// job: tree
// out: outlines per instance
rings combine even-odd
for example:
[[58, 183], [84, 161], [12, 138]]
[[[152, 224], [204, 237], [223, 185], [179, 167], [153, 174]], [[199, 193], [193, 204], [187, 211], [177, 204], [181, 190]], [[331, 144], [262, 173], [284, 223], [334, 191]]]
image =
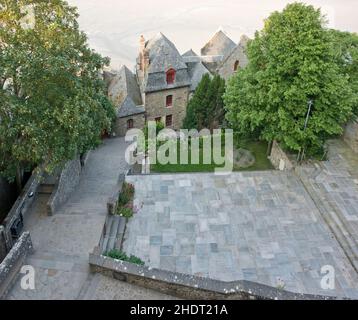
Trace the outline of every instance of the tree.
[[[262, 31], [256, 32], [254, 40], [250, 41], [248, 45], [248, 53], [249, 63], [247, 67], [241, 70], [229, 81], [224, 98], [228, 122], [241, 133], [259, 131], [262, 138], [268, 141], [276, 139], [291, 149], [297, 151], [304, 149], [311, 153], [322, 147], [325, 139], [330, 136], [342, 133], [342, 125], [351, 117], [354, 94], [348, 84], [348, 76], [343, 74], [336, 62], [334, 47], [331, 34], [325, 27], [326, 22], [319, 9], [300, 3], [294, 3], [289, 5], [281, 12], [274, 12], [266, 21]], [[309, 116], [308, 126], [305, 130], [305, 121], [307, 117], [309, 99], [314, 103]]]
[[217, 75], [211, 78], [209, 74], [205, 74], [199, 84], [192, 98], [188, 104], [186, 116], [183, 124], [183, 128], [188, 129], [196, 129], [200, 130], [204, 128], [209, 128], [211, 129], [222, 123], [224, 117], [223, 100], [223, 94], [225, 91], [225, 80]]
[[335, 54], [336, 60], [340, 68], [349, 78], [348, 82], [351, 87], [352, 91], [355, 95], [354, 96], [353, 112], [358, 116], [358, 34], [354, 33], [347, 32], [343, 32], [333, 29], [330, 31], [333, 37]]
[[[43, 164], [50, 171], [57, 166], [100, 143], [100, 135], [103, 130], [109, 130], [115, 113], [113, 107], [106, 97], [104, 82], [100, 79], [100, 71], [110, 61], [88, 48], [86, 35], [79, 30], [77, 9], [60, 0], [43, 1], [39, 0], [2, 0], [0, 17], [0, 173], [10, 179], [16, 176], [19, 187], [22, 173], [25, 168]], [[25, 21], [28, 16], [34, 21]]]

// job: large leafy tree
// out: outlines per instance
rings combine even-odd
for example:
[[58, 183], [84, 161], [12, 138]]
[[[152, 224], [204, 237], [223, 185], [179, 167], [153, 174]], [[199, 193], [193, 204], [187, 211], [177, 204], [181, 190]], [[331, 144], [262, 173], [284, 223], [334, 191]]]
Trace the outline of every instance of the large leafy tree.
[[217, 75], [211, 78], [209, 74], [205, 74], [198, 85], [194, 94], [188, 104], [186, 116], [184, 120], [183, 127], [187, 129], [196, 129], [200, 130], [204, 128], [208, 128], [211, 129], [217, 127], [224, 119], [224, 110], [223, 95], [225, 91], [225, 81], [221, 77]]
[[[263, 139], [270, 141], [277, 139], [293, 150], [300, 151], [304, 149], [312, 153], [323, 145], [324, 140], [329, 136], [342, 133], [342, 126], [351, 115], [355, 95], [348, 83], [348, 76], [343, 73], [336, 61], [332, 34], [325, 27], [326, 22], [319, 9], [300, 3], [294, 3], [289, 5], [281, 12], [274, 12], [266, 21], [262, 31], [256, 32], [254, 40], [250, 41], [247, 53], [250, 61], [246, 69], [241, 70], [230, 80], [224, 97], [228, 120], [234, 128], [243, 133], [259, 131]], [[305, 124], [308, 113], [308, 103], [311, 99], [313, 104], [306, 129]]]
[[333, 37], [335, 55], [337, 63], [342, 71], [349, 77], [349, 81], [348, 81], [354, 95], [353, 111], [358, 117], [358, 34], [356, 33], [344, 32], [336, 30], [330, 30]]
[[88, 48], [86, 35], [80, 31], [77, 21], [78, 15], [77, 10], [61, 0], [18, 0], [0, 0], [0, 157], [0, 173], [9, 178], [16, 178], [20, 184], [22, 171], [28, 166], [44, 164], [46, 169], [50, 170], [67, 160], [97, 145], [100, 141], [100, 135], [103, 130], [109, 130], [115, 111], [106, 96], [104, 84], [100, 77], [100, 71], [109, 61]]

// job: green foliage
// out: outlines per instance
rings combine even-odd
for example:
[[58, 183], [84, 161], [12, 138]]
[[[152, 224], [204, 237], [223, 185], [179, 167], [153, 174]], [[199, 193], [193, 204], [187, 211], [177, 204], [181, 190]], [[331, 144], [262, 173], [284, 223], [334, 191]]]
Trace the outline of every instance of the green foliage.
[[139, 258], [133, 255], [132, 255], [128, 257], [127, 254], [119, 250], [115, 249], [113, 249], [105, 254], [105, 256], [107, 256], [111, 258], [124, 261], [143, 266], [145, 263]]
[[[264, 30], [256, 33], [254, 40], [249, 42], [247, 52], [250, 64], [244, 69], [240, 69], [235, 76], [229, 80], [224, 97], [227, 119], [234, 129], [243, 134], [250, 132], [258, 132], [263, 139], [270, 141], [276, 139], [282, 142], [295, 151], [299, 151], [302, 147], [308, 150], [321, 148], [326, 138], [338, 134], [342, 134], [342, 126], [350, 117], [355, 99], [355, 95], [348, 83], [349, 77], [343, 73], [336, 61], [334, 44], [331, 33], [324, 26], [325, 22], [321, 12], [313, 7], [299, 3], [294, 3], [289, 5], [281, 12], [274, 12], [265, 22]], [[306, 131], [304, 127], [307, 112], [307, 105], [309, 100], [313, 100], [313, 106]]]
[[[30, 0], [2, 0], [0, 16], [0, 167], [0, 173], [10, 178], [20, 169], [27, 165], [34, 166], [43, 163], [49, 171], [66, 161], [100, 144], [100, 135], [105, 130], [110, 131], [112, 121], [115, 116], [114, 108], [106, 97], [105, 87], [99, 73], [109, 60], [100, 56], [88, 47], [86, 35], [79, 30], [77, 10], [61, 0], [42, 1]], [[26, 13], [23, 8], [28, 5], [32, 5], [35, 16], [33, 28], [23, 28], [22, 19]]]
[[195, 128], [199, 130], [206, 128], [215, 128], [223, 122], [225, 113], [224, 112], [223, 95], [225, 91], [225, 82], [221, 77], [217, 75], [212, 78], [207, 74], [205, 74], [199, 84], [191, 100], [189, 101], [185, 118], [183, 124], [183, 128], [191, 130]]
[[129, 207], [120, 207], [118, 210], [118, 215], [126, 218], [131, 218], [133, 215], [133, 209]]
[[343, 32], [336, 30], [330, 30], [333, 39], [335, 52], [335, 56], [337, 63], [341, 69], [349, 78], [348, 84], [351, 86], [351, 90], [354, 94], [353, 111], [358, 117], [358, 34], [356, 33]]
[[133, 198], [135, 190], [133, 185], [129, 183], [125, 182], [124, 181], [121, 192], [119, 195], [118, 202], [119, 207], [120, 206], [124, 206], [128, 204]]

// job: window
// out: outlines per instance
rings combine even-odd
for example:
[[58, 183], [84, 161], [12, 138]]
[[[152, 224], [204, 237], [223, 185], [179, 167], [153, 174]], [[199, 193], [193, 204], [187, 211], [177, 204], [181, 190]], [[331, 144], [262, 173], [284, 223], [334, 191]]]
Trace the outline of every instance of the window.
[[134, 124], [133, 119], [129, 119], [127, 122], [127, 128], [128, 130], [133, 128], [134, 126]]
[[173, 105], [173, 95], [168, 95], [166, 98], [166, 107], [172, 107]]
[[234, 71], [237, 71], [239, 68], [239, 61], [237, 60], [234, 65]]
[[166, 74], [166, 81], [168, 85], [171, 84], [173, 84], [175, 81], [175, 75], [176, 73], [174, 69], [169, 69]]
[[161, 122], [161, 117], [157, 117], [156, 119], [155, 117], [155, 122], [157, 123]]
[[166, 118], [166, 125], [167, 127], [172, 126], [172, 115], [167, 115]]

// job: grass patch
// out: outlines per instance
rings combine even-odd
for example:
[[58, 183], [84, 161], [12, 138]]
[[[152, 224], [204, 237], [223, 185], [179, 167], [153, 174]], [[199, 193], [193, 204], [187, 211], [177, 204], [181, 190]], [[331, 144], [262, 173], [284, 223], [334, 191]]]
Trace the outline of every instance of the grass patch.
[[[176, 173], [199, 172], [213, 172], [217, 168], [223, 167], [224, 165], [219, 166], [214, 163], [208, 164], [203, 163], [203, 152], [202, 143], [200, 143], [199, 156], [199, 164], [191, 164], [191, 157], [190, 146], [189, 148], [188, 157], [189, 159], [188, 164], [180, 164], [180, 147], [178, 142], [177, 151], [177, 160], [178, 164], [159, 164], [159, 163], [151, 165], [151, 171], [158, 173]], [[256, 160], [254, 164], [247, 168], [238, 168], [234, 166], [233, 171], [253, 171], [268, 170], [273, 169], [272, 165], [267, 157], [267, 150], [268, 144], [263, 141], [241, 140], [238, 142], [234, 140], [234, 147], [239, 148], [243, 148], [248, 150], [254, 155]], [[221, 149], [221, 154], [224, 155], [224, 144], [222, 144]]]
[[129, 256], [126, 253], [116, 249], [113, 249], [103, 255], [115, 259], [128, 262], [139, 265], [143, 266], [145, 263], [139, 258], [133, 255]]

